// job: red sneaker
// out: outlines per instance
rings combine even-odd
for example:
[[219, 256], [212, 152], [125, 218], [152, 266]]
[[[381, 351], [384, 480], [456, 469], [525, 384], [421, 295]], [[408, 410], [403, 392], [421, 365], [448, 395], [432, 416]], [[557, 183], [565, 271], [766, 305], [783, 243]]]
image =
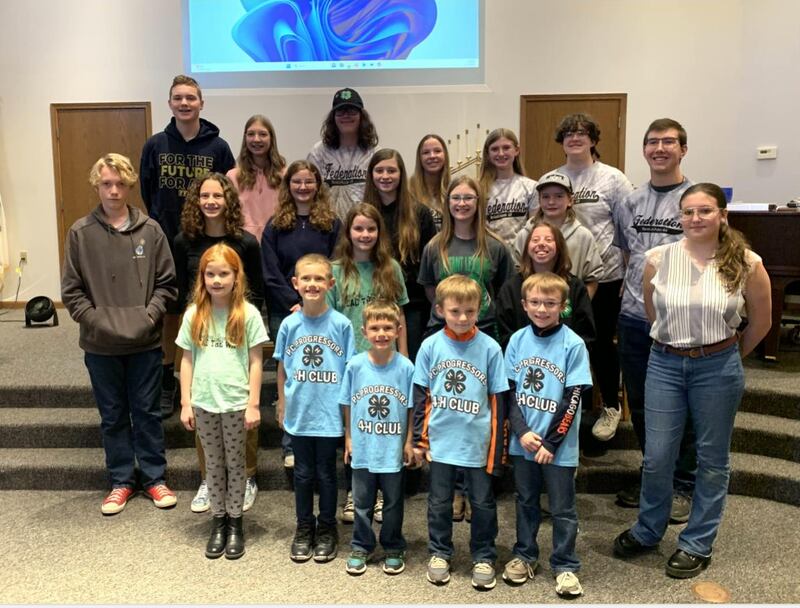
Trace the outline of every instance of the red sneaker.
[[153, 501], [156, 507], [161, 508], [167, 508], [172, 507], [176, 504], [177, 500], [175, 493], [162, 483], [148, 488], [144, 491]]
[[133, 489], [129, 487], [118, 487], [113, 489], [104, 500], [101, 506], [101, 512], [105, 515], [111, 515], [116, 514], [122, 511], [131, 497], [135, 493]]

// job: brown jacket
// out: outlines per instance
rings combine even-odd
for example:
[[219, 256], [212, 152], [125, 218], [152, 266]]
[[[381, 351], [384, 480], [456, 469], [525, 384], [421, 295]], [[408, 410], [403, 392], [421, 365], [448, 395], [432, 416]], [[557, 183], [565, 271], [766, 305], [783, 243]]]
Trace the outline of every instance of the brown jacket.
[[74, 223], [68, 234], [61, 288], [62, 301], [73, 319], [80, 324], [80, 347], [87, 352], [104, 355], [126, 355], [159, 348], [162, 322], [167, 303], [176, 299], [177, 293], [174, 262], [166, 239], [159, 225], [135, 208], [129, 206], [129, 226], [119, 231], [108, 224], [100, 205], [93, 212]]

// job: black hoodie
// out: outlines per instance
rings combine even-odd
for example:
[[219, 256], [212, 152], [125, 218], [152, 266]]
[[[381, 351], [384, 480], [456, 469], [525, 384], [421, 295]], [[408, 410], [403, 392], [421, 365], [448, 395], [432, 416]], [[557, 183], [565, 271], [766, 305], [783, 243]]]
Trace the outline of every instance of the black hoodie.
[[161, 324], [166, 308], [177, 296], [177, 290], [174, 264], [164, 235], [158, 224], [135, 208], [129, 207], [129, 222], [127, 227], [118, 230], [109, 225], [100, 205], [93, 212], [75, 222], [68, 233], [61, 288], [63, 302], [73, 319], [80, 324], [80, 347], [87, 352], [103, 355], [123, 355], [143, 352], [160, 347]]
[[219, 135], [219, 129], [209, 121], [200, 118], [200, 129], [196, 137], [187, 142], [178, 130], [174, 116], [165, 130], [150, 137], [143, 147], [140, 168], [141, 193], [149, 215], [159, 223], [171, 246], [180, 229], [180, 214], [187, 190], [192, 181], [211, 172], [219, 172], [224, 174], [235, 166], [235, 159], [227, 143]]

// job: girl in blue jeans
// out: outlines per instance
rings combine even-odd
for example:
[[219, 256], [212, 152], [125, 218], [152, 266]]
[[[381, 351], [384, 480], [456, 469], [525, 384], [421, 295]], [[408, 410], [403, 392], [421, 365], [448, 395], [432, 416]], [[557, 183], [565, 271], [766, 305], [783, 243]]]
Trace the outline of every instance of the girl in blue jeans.
[[[644, 298], [653, 340], [645, 386], [645, 422], [646, 440], [639, 516], [635, 525], [615, 538], [614, 553], [629, 558], [657, 547], [665, 532], [670, 515], [673, 471], [687, 415], [695, 426], [698, 468], [690, 516], [686, 528], [679, 534], [678, 547], [666, 564], [666, 574], [678, 578], [692, 578], [707, 568], [711, 558], [712, 546], [722, 517], [730, 473], [730, 443], [735, 415], [743, 394], [744, 382], [741, 358], [750, 353], [770, 329], [770, 280], [759, 257], [748, 248], [742, 235], [728, 226], [725, 195], [716, 184], [700, 183], [687, 189], [680, 202], [684, 239], [648, 250], [644, 274]], [[742, 320], [738, 312], [746, 307], [748, 323], [740, 335], [737, 331]]]

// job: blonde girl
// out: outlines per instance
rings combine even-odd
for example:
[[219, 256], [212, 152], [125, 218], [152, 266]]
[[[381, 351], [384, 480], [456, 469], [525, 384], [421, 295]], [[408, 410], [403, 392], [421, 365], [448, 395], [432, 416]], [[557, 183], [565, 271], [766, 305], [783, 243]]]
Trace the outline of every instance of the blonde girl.
[[[418, 281], [424, 286], [430, 302], [434, 303], [436, 284], [451, 274], [463, 274], [474, 279], [483, 289], [477, 325], [482, 331], [497, 339], [494, 296], [513, 271], [513, 264], [508, 250], [499, 237], [487, 227], [486, 208], [480, 186], [470, 176], [462, 175], [451, 181], [446, 193], [448, 213], [443, 216], [442, 229], [427, 245], [423, 253]], [[432, 310], [426, 335], [444, 327], [444, 320]]]
[[484, 143], [480, 168], [479, 184], [486, 197], [486, 215], [488, 227], [496, 232], [506, 245], [511, 247], [517, 234], [524, 226], [535, 199], [536, 182], [525, 176], [519, 157], [519, 141], [515, 133], [509, 129], [499, 128], [489, 133]]
[[285, 159], [279, 152], [274, 128], [269, 119], [262, 115], [257, 114], [250, 117], [245, 124], [241, 147], [237, 160], [237, 165], [226, 174], [238, 191], [244, 223], [243, 227], [260, 242], [265, 226], [277, 208], [278, 190], [286, 165]]
[[451, 179], [449, 163], [449, 154], [447, 146], [443, 138], [436, 134], [425, 134], [417, 145], [415, 171], [409, 182], [411, 196], [419, 203], [430, 209], [437, 231], [441, 229], [443, 214], [446, 208], [445, 199], [445, 194]]
[[208, 488], [213, 516], [211, 534], [205, 550], [206, 557], [214, 559], [224, 555], [228, 559], [239, 559], [245, 552], [242, 517], [246, 481], [245, 460], [245, 430], [255, 429], [260, 423], [259, 403], [262, 371], [262, 343], [268, 339], [259, 310], [245, 300], [247, 284], [242, 262], [233, 248], [221, 243], [208, 249], [202, 256], [191, 305], [185, 313], [176, 343], [184, 350], [180, 372], [181, 394], [181, 422], [188, 431], [196, 430], [204, 449]]
[[405, 165], [400, 152], [385, 147], [374, 154], [368, 166], [368, 179], [363, 200], [377, 208], [383, 219], [394, 257], [400, 264], [409, 301], [404, 310], [409, 355], [413, 360], [421, 343], [430, 310], [430, 306], [423, 287], [417, 283], [420, 260], [425, 246], [437, 232], [430, 210], [417, 202], [410, 196]]

